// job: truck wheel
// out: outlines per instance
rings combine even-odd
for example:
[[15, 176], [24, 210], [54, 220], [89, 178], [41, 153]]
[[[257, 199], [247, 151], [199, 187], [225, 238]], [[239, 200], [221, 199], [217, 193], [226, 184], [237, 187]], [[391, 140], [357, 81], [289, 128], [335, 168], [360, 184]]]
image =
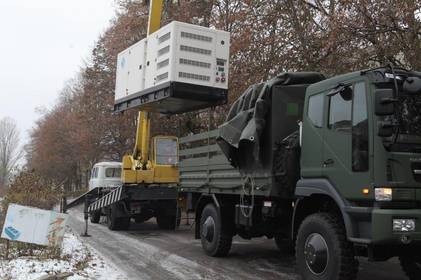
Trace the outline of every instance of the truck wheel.
[[158, 226], [160, 229], [169, 230], [175, 229], [175, 223], [176, 225], [175, 217], [170, 216], [158, 215], [156, 219], [157, 221]]
[[130, 217], [118, 217], [118, 215], [117, 211], [121, 211], [118, 209], [119, 205], [114, 204], [112, 205], [111, 205], [107, 213], [107, 224], [109, 229], [112, 230], [125, 230], [129, 228], [130, 224]]
[[174, 230], [180, 225], [180, 221], [181, 219], [180, 215], [171, 215], [158, 215], [156, 219], [157, 221], [158, 226], [160, 229], [169, 230]]
[[305, 280], [328, 280], [332, 279], [343, 280], [348, 280], [355, 279], [358, 271], [358, 263], [355, 258], [352, 244], [347, 241], [346, 233], [341, 221], [334, 215], [326, 213], [317, 213], [306, 218], [302, 223], [299, 229], [296, 244], [296, 258], [297, 270]]
[[232, 234], [229, 233], [223, 223], [221, 217], [219, 217], [217, 210], [213, 204], [208, 204], [203, 210], [201, 215], [200, 224], [200, 232], [202, 247], [207, 255], [214, 257], [221, 257], [225, 256], [229, 253], [232, 243]]
[[122, 230], [126, 230], [129, 229], [130, 225], [130, 221], [131, 221], [130, 217], [120, 217], [119, 220], [120, 228], [118, 229]]
[[90, 219], [91, 223], [95, 224], [99, 223], [101, 215], [101, 210], [96, 210], [98, 211], [94, 211], [90, 213]]
[[399, 258], [402, 269], [408, 277], [411, 280], [419, 279], [421, 274], [421, 257], [419, 256], [401, 256]]

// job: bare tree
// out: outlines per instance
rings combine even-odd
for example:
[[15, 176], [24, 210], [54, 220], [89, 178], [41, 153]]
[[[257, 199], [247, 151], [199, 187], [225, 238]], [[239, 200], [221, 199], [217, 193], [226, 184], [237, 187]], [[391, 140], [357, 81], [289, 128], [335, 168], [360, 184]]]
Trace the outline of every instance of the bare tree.
[[0, 119], [0, 186], [6, 186], [13, 171], [17, 166], [18, 163], [22, 156], [23, 152], [19, 146], [20, 137], [19, 136], [19, 131], [17, 127], [16, 123], [13, 119], [5, 117], [7, 118]]

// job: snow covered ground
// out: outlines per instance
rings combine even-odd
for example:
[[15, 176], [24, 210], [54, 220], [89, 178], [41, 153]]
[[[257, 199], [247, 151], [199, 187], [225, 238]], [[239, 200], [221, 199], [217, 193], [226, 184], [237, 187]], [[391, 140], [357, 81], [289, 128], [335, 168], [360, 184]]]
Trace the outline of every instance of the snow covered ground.
[[92, 279], [105, 280], [128, 279], [124, 273], [111, 264], [93, 248], [86, 244], [82, 243], [79, 236], [78, 238], [69, 228], [65, 235], [60, 259], [50, 259], [40, 260], [39, 258], [23, 257], [7, 261], [0, 259], [0, 279], [27, 280], [37, 279], [46, 275], [55, 275], [67, 272], [74, 274], [66, 279], [71, 280], [79, 280]]

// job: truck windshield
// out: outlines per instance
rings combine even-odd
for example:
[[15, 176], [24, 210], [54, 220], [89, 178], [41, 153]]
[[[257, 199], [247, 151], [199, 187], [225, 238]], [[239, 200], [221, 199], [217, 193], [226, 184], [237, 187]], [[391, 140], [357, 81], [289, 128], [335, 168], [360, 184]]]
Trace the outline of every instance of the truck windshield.
[[421, 95], [413, 96], [403, 95], [399, 97], [398, 110], [399, 114], [398, 116], [400, 127], [400, 133], [406, 135], [421, 136]]
[[120, 178], [121, 176], [121, 168], [106, 168], [105, 172], [105, 176], [108, 178]]
[[[395, 116], [386, 117], [386, 120], [393, 121], [394, 118], [397, 122], [399, 130], [396, 130], [398, 136], [394, 145], [392, 145], [391, 149], [397, 151], [417, 152], [421, 152], [421, 94], [415, 95], [408, 95], [400, 91], [398, 97], [399, 102], [396, 103], [397, 108]], [[386, 140], [386, 142], [391, 142], [395, 140], [396, 134], [394, 136]], [[392, 83], [389, 87], [393, 88]]]

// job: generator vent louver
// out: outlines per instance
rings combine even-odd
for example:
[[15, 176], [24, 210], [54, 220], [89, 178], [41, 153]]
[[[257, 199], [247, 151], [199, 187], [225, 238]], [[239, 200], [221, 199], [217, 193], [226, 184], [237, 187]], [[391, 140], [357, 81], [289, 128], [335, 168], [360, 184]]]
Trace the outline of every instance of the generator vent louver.
[[207, 36], [197, 34], [186, 32], [181, 32], [181, 36], [182, 38], [186, 38], [196, 40], [207, 42], [212, 42], [212, 38]]
[[193, 73], [179, 72], [179, 77], [182, 78], [198, 80], [203, 81], [210, 81], [210, 77], [208, 76], [196, 74]]
[[198, 48], [184, 45], [180, 45], [180, 50], [183, 51], [191, 52], [204, 55], [211, 55], [212, 51], [207, 49]]
[[158, 41], [159, 43], [160, 44], [170, 39], [171, 35], [171, 32], [169, 32], [163, 35], [164, 36], [159, 37]]
[[167, 47], [164, 47], [158, 50], [158, 56], [161, 56], [169, 52], [170, 48], [170, 46], [165, 46]]
[[158, 82], [168, 78], [168, 72], [165, 72], [165, 73], [158, 75], [157, 74], [156, 81]]
[[187, 59], [181, 58], [179, 60], [180, 65], [181, 64], [189, 65], [193, 66], [205, 68], [209, 68], [211, 67], [211, 63], [204, 62]]
[[168, 58], [164, 60], [157, 63], [157, 69], [159, 69], [169, 65], [169, 60]]

